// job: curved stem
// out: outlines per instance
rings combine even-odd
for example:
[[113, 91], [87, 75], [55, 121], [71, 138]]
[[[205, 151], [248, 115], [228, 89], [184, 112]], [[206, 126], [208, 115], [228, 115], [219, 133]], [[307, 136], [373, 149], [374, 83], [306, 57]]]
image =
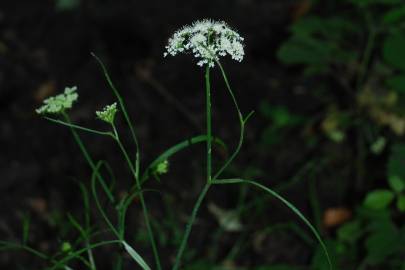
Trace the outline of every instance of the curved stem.
[[240, 131], [238, 144], [235, 150], [232, 154], [224, 164], [213, 177], [214, 180], [220, 176], [221, 174], [229, 165], [232, 162], [239, 152], [243, 143], [244, 137], [244, 131], [245, 123], [247, 119], [250, 115], [244, 120], [240, 109], [236, 98], [230, 86], [228, 79], [224, 70], [220, 62], [217, 60], [216, 62], [219, 67], [224, 80], [228, 91], [231, 97], [238, 114], [239, 121], [240, 125]]
[[[145, 202], [144, 196], [142, 192], [139, 192], [139, 197], [141, 205], [143, 212], [146, 228], [147, 228], [148, 236], [152, 246], [152, 250], [155, 258], [156, 264], [157, 269], [160, 270], [161, 268], [159, 253], [158, 252], [156, 242], [151, 225], [149, 217], [148, 209]], [[135, 164], [135, 168], [127, 152], [119, 138], [116, 135], [115, 139], [127, 163], [134, 178], [136, 182], [137, 188], [139, 190], [141, 190], [141, 184], [140, 180], [138, 176], [138, 172]], [[114, 133], [118, 134], [114, 125], [112, 125], [113, 127]]]
[[197, 214], [202, 202], [204, 199], [211, 185], [211, 183], [206, 183], [197, 200], [192, 211], [192, 213], [187, 223], [184, 235], [183, 235], [181, 243], [178, 251], [176, 257], [175, 263], [172, 269], [173, 270], [178, 270], [180, 266], [182, 256], [184, 252], [189, 237], [191, 232], [192, 227], [195, 221]]

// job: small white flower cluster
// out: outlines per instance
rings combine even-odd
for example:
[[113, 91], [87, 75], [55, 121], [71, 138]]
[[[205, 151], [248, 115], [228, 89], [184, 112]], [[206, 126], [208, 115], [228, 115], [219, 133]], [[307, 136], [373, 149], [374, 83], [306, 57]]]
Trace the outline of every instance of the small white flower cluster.
[[35, 111], [39, 114], [45, 114], [47, 113], [52, 114], [56, 114], [61, 113], [67, 109], [70, 109], [75, 101], [78, 99], [77, 88], [76, 86], [72, 87], [66, 87], [64, 91], [64, 93], [51, 97], [48, 98], [43, 101], [43, 105]]
[[186, 26], [179, 30], [170, 38], [166, 47], [167, 52], [163, 53], [165, 58], [168, 54], [174, 56], [180, 53], [189, 51], [193, 53], [195, 57], [199, 59], [197, 65], [202, 66], [206, 64], [210, 67], [214, 67], [215, 61], [221, 56], [230, 55], [232, 59], [240, 62], [243, 60], [244, 54], [243, 37], [233, 30], [224, 22], [220, 21], [221, 22], [205, 19], [207, 20], [197, 21], [190, 26]]
[[116, 102], [114, 103], [106, 106], [100, 111], [96, 111], [96, 114], [99, 119], [108, 123], [113, 124], [117, 110], [117, 104]]

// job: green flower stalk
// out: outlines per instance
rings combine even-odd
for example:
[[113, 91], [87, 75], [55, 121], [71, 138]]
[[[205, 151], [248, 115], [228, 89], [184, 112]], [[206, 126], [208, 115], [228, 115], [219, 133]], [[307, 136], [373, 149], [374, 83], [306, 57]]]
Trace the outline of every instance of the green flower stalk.
[[[191, 26], [186, 26], [175, 32], [168, 42], [164, 55], [165, 57], [169, 55], [174, 56], [180, 53], [192, 53], [198, 60], [197, 65], [201, 66], [205, 66], [205, 82], [206, 104], [206, 134], [207, 138], [206, 151], [206, 157], [207, 161], [206, 166], [206, 183], [201, 192], [193, 208], [192, 213], [187, 223], [185, 232], [178, 250], [173, 268], [173, 270], [178, 270], [180, 266], [182, 257], [187, 244], [190, 233], [199, 209], [205, 197], [213, 183], [220, 174], [228, 165], [239, 150], [243, 140], [243, 133], [240, 138], [240, 144], [235, 152], [218, 173], [213, 178], [212, 171], [212, 122], [211, 99], [211, 88], [210, 69], [218, 65], [224, 75], [219, 59], [227, 55], [237, 62], [241, 62], [244, 57], [244, 51], [243, 38], [237, 32], [233, 30], [223, 21], [215, 21], [207, 19], [193, 23]], [[232, 91], [229, 86], [228, 89], [236, 107], [240, 121], [242, 134], [244, 129], [244, 122], [240, 110]], [[228, 87], [228, 82], [225, 76], [223, 77]]]
[[[249, 184], [261, 189], [282, 202], [300, 218], [312, 231], [321, 245], [324, 251], [331, 270], [332, 265], [325, 245], [315, 228], [312, 225], [301, 213], [298, 209], [277, 193], [255, 181], [236, 178], [232, 179], [219, 179], [222, 173], [236, 157], [243, 143], [245, 126], [247, 121], [252, 114], [252, 112], [246, 116], [242, 115], [236, 98], [231, 88], [227, 77], [219, 59], [224, 56], [228, 55], [235, 61], [241, 62], [244, 57], [244, 52], [243, 37], [229, 27], [226, 23], [209, 20], [202, 20], [194, 23], [190, 26], [186, 26], [177, 31], [169, 40], [164, 56], [174, 56], [180, 53], [192, 53], [198, 60], [197, 65], [206, 67], [205, 72], [206, 114], [207, 158], [207, 181], [197, 199], [187, 223], [185, 231], [177, 253], [175, 262], [172, 269], [177, 270], [180, 268], [182, 257], [186, 248], [189, 237], [199, 209], [207, 193], [212, 185], [231, 184]], [[216, 66], [218, 66], [238, 115], [240, 127], [239, 141], [237, 147], [216, 173], [212, 175], [212, 151], [211, 147], [212, 135], [211, 88], [210, 69]]]

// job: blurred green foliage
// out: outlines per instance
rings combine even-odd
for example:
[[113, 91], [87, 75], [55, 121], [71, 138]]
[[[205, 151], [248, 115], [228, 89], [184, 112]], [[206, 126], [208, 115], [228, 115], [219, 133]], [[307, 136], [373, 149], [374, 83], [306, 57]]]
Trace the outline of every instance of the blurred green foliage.
[[[277, 54], [279, 60], [286, 65], [302, 67], [304, 79], [316, 81], [313, 88], [322, 88], [337, 89], [335, 93], [323, 91], [320, 97], [326, 107], [321, 124], [321, 128], [327, 138], [336, 143], [341, 143], [348, 133], [360, 153], [356, 161], [358, 171], [367, 166], [370, 155], [384, 155], [387, 163], [380, 166], [386, 169], [386, 179], [377, 183], [368, 181], [366, 173], [358, 174], [364, 178], [359, 191], [364, 194], [352, 207], [355, 208], [353, 218], [337, 227], [336, 234], [329, 242], [330, 248], [335, 255], [337, 269], [405, 269], [404, 255], [405, 225], [403, 221], [405, 210], [405, 145], [402, 138], [405, 132], [405, 2], [401, 0], [338, 0], [334, 1], [318, 1], [314, 8], [319, 10], [298, 19], [290, 28], [291, 36], [280, 48]], [[313, 269], [326, 269], [321, 255], [316, 252], [312, 263]], [[345, 102], [336, 103], [336, 94], [344, 98]], [[318, 11], [328, 5], [334, 7], [325, 12]]]

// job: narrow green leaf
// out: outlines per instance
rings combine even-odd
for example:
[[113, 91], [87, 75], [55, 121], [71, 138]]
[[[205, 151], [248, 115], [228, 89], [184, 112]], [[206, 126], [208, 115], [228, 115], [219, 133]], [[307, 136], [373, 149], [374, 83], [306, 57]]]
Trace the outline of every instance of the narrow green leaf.
[[23, 234], [22, 241], [23, 245], [26, 245], [28, 240], [29, 234], [30, 222], [30, 218], [28, 214], [25, 214], [23, 218]]
[[279, 200], [284, 204], [300, 218], [309, 228], [315, 236], [319, 242], [324, 252], [328, 262], [330, 269], [333, 269], [332, 263], [327, 249], [325, 244], [321, 237], [313, 225], [309, 221], [293, 204], [288, 201], [283, 197], [273, 190], [255, 181], [242, 179], [219, 179], [211, 181], [214, 184], [242, 184], [244, 183], [253, 185], [265, 191], [274, 197]]
[[43, 117], [46, 119], [54, 123], [62, 125], [75, 129], [99, 135], [108, 136], [112, 136], [114, 135], [110, 132], [94, 130], [94, 129], [87, 128], [77, 125], [73, 124], [60, 120], [48, 117]]
[[125, 249], [130, 256], [143, 268], [141, 269], [147, 270], [151, 270], [151, 269], [139, 254], [129, 245], [124, 241], [122, 241], [122, 245], [123, 244]]

